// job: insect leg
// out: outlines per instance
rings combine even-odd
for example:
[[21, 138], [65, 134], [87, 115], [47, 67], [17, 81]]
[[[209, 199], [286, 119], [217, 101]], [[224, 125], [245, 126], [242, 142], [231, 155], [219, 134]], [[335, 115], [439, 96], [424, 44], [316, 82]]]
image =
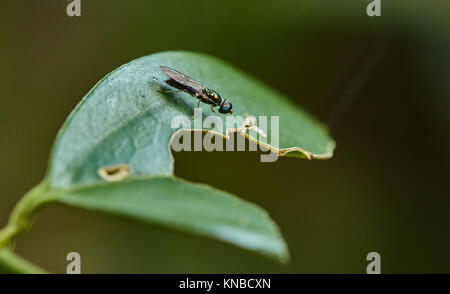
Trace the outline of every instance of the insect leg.
[[197, 108], [200, 106], [201, 100], [199, 100], [197, 104]]
[[211, 108], [210, 106], [211, 111], [215, 113], [215, 111], [212, 105]]

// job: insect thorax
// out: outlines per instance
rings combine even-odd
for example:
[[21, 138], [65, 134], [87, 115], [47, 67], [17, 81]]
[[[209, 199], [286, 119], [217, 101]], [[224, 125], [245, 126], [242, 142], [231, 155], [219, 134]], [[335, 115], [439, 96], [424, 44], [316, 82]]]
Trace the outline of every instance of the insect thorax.
[[211, 89], [207, 88], [204, 89], [204, 94], [210, 99], [216, 103], [218, 105], [220, 105], [222, 101], [221, 96], [215, 91]]

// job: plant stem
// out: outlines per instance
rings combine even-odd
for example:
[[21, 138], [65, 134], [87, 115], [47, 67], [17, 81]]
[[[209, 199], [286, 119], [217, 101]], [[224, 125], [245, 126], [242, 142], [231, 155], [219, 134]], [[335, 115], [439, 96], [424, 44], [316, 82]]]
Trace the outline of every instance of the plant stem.
[[41, 207], [44, 203], [49, 201], [52, 197], [49, 193], [45, 193], [47, 189], [47, 184], [43, 182], [36, 186], [23, 196], [17, 204], [12, 212], [8, 223], [6, 227], [0, 230], [0, 248], [6, 246], [11, 246], [14, 240], [17, 236], [23, 232], [28, 229], [31, 224], [33, 218], [39, 207]]
[[47, 183], [44, 181], [32, 189], [21, 198], [12, 212], [7, 225], [0, 232], [0, 271], [4, 271], [10, 273], [44, 273], [46, 272], [25, 260], [12, 252], [14, 241], [17, 236], [27, 230], [30, 226], [33, 218], [38, 209], [45, 203], [50, 201], [54, 196], [53, 194], [49, 193]]
[[43, 274], [47, 272], [38, 267], [22, 258], [14, 253], [10, 250], [6, 248], [0, 248], [0, 272], [10, 273], [23, 274]]

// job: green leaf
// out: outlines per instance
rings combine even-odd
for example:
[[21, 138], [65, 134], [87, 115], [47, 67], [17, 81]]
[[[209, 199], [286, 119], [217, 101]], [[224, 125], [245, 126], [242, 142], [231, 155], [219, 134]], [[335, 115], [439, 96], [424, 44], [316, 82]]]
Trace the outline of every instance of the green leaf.
[[[51, 154], [48, 170], [44, 181], [19, 204], [11, 219], [9, 226], [0, 233], [0, 247], [27, 227], [35, 211], [45, 203], [56, 202], [86, 209], [120, 215], [144, 222], [157, 224], [218, 239], [285, 261], [289, 256], [287, 247], [277, 227], [263, 209], [213, 187], [192, 183], [176, 178], [173, 174], [173, 159], [170, 146], [174, 134], [179, 130], [171, 127], [172, 118], [182, 115], [191, 120], [197, 101], [185, 93], [168, 94], [158, 92], [167, 77], [160, 71], [160, 65], [168, 66], [188, 75], [220, 93], [233, 103], [233, 115], [270, 116], [279, 116], [279, 145], [273, 145], [271, 133], [267, 131], [267, 147], [281, 156], [316, 158], [330, 158], [335, 145], [323, 126], [281, 95], [224, 62], [206, 55], [188, 52], [164, 52], [143, 57], [122, 66], [105, 77], [88, 93], [70, 115], [59, 132]], [[207, 105], [202, 104], [203, 118], [212, 114]], [[226, 135], [225, 115], [216, 114], [223, 122], [222, 135]], [[117, 173], [115, 182], [105, 181], [110, 173]], [[244, 133], [248, 139], [257, 140], [251, 133]]]
[[[169, 147], [170, 139], [176, 130], [171, 127], [172, 118], [181, 115], [191, 118], [197, 101], [185, 93], [169, 94], [159, 93], [162, 81], [167, 78], [160, 69], [160, 65], [166, 65], [186, 74], [221, 93], [225, 97], [229, 97], [233, 104], [234, 115], [255, 115], [280, 116], [280, 130], [279, 145], [282, 152], [290, 152], [298, 156], [331, 157], [334, 144], [323, 127], [315, 120], [279, 94], [222, 61], [202, 54], [183, 52], [166, 52], [139, 58], [119, 68], [102, 79], [83, 99], [70, 116], [60, 131], [53, 149], [47, 178], [52, 187], [61, 188], [89, 184], [102, 181], [97, 172], [100, 167], [124, 163], [128, 164], [133, 175], [171, 175], [173, 171], [173, 159]], [[211, 114], [209, 106], [202, 104], [204, 118]], [[225, 115], [218, 115], [226, 127]], [[268, 143], [272, 139], [268, 131]]]
[[288, 258], [286, 246], [276, 226], [262, 209], [255, 205], [242, 200], [230, 194], [203, 184], [196, 184], [172, 177], [155, 177], [151, 178], [138, 178], [115, 183], [99, 184], [69, 191], [57, 200], [62, 203], [87, 209], [128, 216], [139, 221], [160, 223], [166, 226], [215, 238], [233, 243], [242, 247], [261, 252], [267, 255], [276, 256], [284, 262]]

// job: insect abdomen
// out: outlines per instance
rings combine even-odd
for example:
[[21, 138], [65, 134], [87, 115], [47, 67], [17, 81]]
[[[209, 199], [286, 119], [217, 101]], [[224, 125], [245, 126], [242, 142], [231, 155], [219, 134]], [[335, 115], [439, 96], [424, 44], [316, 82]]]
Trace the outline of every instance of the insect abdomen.
[[185, 91], [194, 97], [196, 92], [191, 88], [184, 85], [172, 79], [169, 79], [165, 81], [165, 82], [172, 87], [177, 88], [177, 89]]

